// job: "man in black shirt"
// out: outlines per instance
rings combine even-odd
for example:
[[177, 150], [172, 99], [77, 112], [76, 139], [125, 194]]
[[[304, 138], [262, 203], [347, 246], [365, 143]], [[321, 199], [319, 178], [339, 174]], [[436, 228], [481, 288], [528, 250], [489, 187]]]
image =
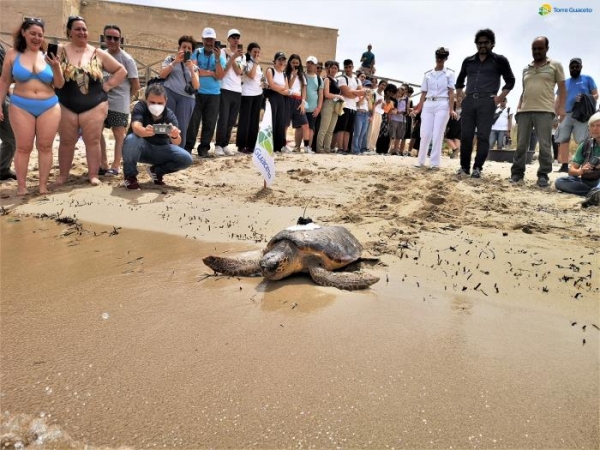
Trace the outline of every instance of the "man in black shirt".
[[[461, 167], [458, 172], [459, 175], [468, 175], [471, 171], [471, 158], [475, 129], [477, 129], [477, 151], [471, 176], [475, 178], [480, 178], [482, 169], [489, 152], [489, 138], [496, 108], [506, 97], [515, 84], [515, 78], [507, 58], [491, 51], [495, 45], [495, 33], [489, 29], [477, 31], [475, 41], [478, 51], [475, 55], [466, 58], [463, 62], [456, 83], [457, 96], [462, 107], [461, 118], [461, 146], [460, 151]], [[500, 95], [497, 95], [500, 85], [501, 76], [504, 80], [505, 84]], [[463, 91], [465, 85], [465, 78], [469, 78], [465, 95]]]
[[139, 189], [137, 163], [140, 162], [150, 164], [147, 170], [155, 185], [164, 185], [163, 176], [189, 167], [192, 163], [192, 155], [179, 146], [182, 139], [175, 114], [166, 107], [167, 98], [165, 88], [158, 83], [147, 87], [145, 93], [145, 101], [141, 101], [135, 106], [131, 115], [131, 125], [123, 146], [123, 163], [125, 182], [125, 188], [133, 190]]

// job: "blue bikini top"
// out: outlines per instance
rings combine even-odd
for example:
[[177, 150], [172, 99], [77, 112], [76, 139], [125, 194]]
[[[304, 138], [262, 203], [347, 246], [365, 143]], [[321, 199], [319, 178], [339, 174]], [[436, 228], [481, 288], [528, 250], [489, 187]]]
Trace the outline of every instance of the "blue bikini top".
[[20, 82], [24, 82], [28, 81], [32, 79], [37, 79], [44, 83], [50, 84], [53, 80], [53, 73], [50, 65], [46, 64], [45, 68], [39, 73], [34, 73], [30, 71], [23, 67], [20, 63], [20, 54], [18, 54], [15, 60], [12, 72], [14, 79]]

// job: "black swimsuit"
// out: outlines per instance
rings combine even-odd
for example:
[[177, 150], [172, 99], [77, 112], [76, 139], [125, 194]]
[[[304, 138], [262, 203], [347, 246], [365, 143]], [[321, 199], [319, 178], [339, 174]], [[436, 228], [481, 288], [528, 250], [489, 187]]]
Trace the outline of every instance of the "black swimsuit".
[[60, 89], [54, 89], [59, 99], [59, 103], [76, 114], [80, 114], [87, 111], [108, 100], [108, 96], [103, 87], [103, 80], [102, 65], [95, 52], [88, 64], [82, 67], [78, 67], [70, 64], [66, 58], [66, 52], [63, 52], [61, 63], [63, 70], [65, 81], [64, 86]]

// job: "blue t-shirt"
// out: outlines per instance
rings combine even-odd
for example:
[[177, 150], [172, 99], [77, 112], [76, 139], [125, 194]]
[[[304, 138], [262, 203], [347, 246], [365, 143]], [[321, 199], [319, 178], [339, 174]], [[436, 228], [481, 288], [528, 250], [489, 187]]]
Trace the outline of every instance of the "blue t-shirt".
[[575, 97], [579, 94], [591, 94], [592, 90], [597, 88], [595, 83], [593, 79], [589, 76], [581, 74], [577, 79], [570, 78], [566, 80], [567, 97], [566, 102], [566, 112], [572, 112], [573, 107], [575, 102]]
[[307, 112], [314, 112], [314, 111], [318, 105], [318, 100], [319, 90], [323, 90], [323, 81], [318, 79], [318, 75], [312, 77], [308, 75], [306, 76], [307, 82], [306, 101], [308, 105], [306, 109]]
[[[200, 87], [199, 92], [200, 94], [219, 95], [221, 90], [221, 82], [212, 76], [200, 76]], [[204, 48], [196, 50], [193, 57], [196, 61], [199, 69], [204, 70], [215, 71], [215, 57], [214, 52], [208, 56], [204, 54]], [[225, 68], [226, 60], [222, 50], [220, 55], [221, 67]]]

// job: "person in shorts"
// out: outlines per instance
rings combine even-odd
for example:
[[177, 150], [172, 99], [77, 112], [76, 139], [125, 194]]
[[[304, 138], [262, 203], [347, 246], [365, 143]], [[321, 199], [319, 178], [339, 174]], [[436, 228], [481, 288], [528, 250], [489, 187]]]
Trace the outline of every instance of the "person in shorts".
[[103, 34], [108, 53], [124, 66], [127, 72], [127, 77], [121, 84], [108, 92], [108, 113], [103, 126], [111, 129], [114, 137], [114, 158], [109, 168], [104, 135], [101, 139], [101, 161], [99, 175], [118, 175], [122, 157], [122, 150], [127, 128], [129, 124], [129, 114], [131, 106], [131, 99], [140, 89], [137, 67], [134, 59], [128, 53], [121, 49], [122, 36], [120, 27], [116, 25], [105, 25]]

